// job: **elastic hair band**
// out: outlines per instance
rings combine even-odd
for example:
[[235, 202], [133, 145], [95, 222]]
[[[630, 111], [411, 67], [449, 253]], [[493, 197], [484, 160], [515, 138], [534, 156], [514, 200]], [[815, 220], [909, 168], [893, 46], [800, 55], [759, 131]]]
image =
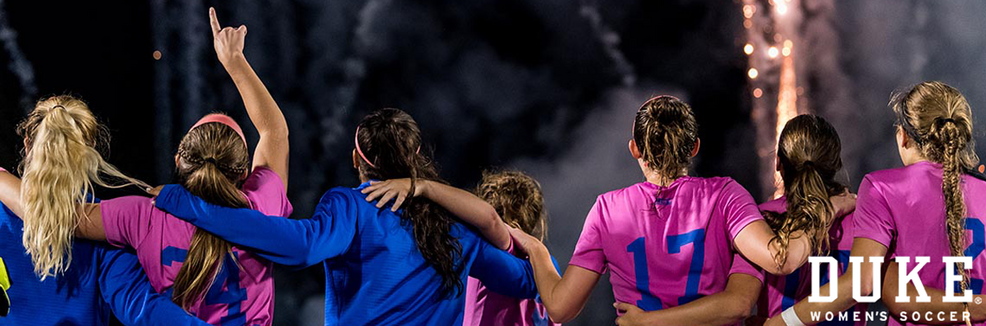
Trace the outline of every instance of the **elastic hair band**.
[[224, 114], [214, 113], [204, 116], [189, 129], [189, 131], [197, 127], [207, 123], [220, 123], [229, 127], [233, 129], [239, 136], [246, 146], [246, 140], [243, 132], [241, 128], [235, 120]]
[[[365, 162], [372, 167], [376, 168], [376, 166], [369, 160], [368, 159], [363, 152], [360, 147], [358, 139], [358, 134], [361, 126], [357, 126], [357, 128], [356, 132], [354, 136], [354, 142], [356, 151], [363, 160]], [[419, 146], [416, 150], [416, 154], [419, 154], [420, 152], [421, 147]]]
[[376, 168], [376, 166], [369, 160], [367, 158], [361, 149], [359, 144], [358, 137], [360, 126], [357, 126], [357, 129], [354, 138], [355, 148], [360, 157], [369, 165], [372, 167]]

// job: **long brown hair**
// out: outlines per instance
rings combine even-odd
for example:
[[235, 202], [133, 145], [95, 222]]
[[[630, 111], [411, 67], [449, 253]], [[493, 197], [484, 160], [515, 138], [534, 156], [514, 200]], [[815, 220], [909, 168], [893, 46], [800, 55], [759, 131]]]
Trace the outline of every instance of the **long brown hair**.
[[[193, 194], [210, 203], [227, 207], [248, 208], [249, 204], [239, 188], [250, 166], [249, 155], [246, 145], [233, 128], [220, 123], [212, 122], [203, 124], [190, 130], [181, 141], [178, 151], [177, 175], [182, 185]], [[172, 300], [187, 311], [193, 303], [203, 296], [212, 284], [221, 268], [225, 255], [232, 255], [232, 246], [227, 242], [201, 229], [197, 229], [191, 239], [187, 257], [174, 280]]]
[[841, 141], [834, 127], [821, 117], [813, 115], [800, 115], [788, 121], [782, 131], [778, 141], [777, 156], [780, 164], [787, 209], [785, 213], [763, 212], [768, 223], [776, 234], [768, 243], [778, 249], [774, 256], [775, 262], [782, 267], [786, 263], [788, 245], [793, 233], [804, 232], [810, 242], [813, 254], [818, 254], [828, 249], [829, 243], [828, 229], [835, 212], [829, 197], [846, 191], [846, 186], [836, 180], [836, 173], [842, 169], [841, 150]]
[[532, 177], [520, 171], [506, 171], [494, 172], [486, 171], [475, 191], [476, 195], [491, 204], [506, 223], [542, 240], [547, 232], [547, 215], [544, 205], [543, 195], [540, 184]]
[[691, 160], [691, 155], [698, 139], [698, 125], [690, 106], [674, 97], [668, 96], [658, 96], [645, 102], [638, 111], [634, 121], [633, 138], [641, 153], [643, 159], [649, 168], [657, 172], [661, 177], [671, 181], [687, 173], [687, 169]]
[[18, 134], [25, 139], [25, 155], [20, 167], [22, 174], [21, 199], [24, 209], [24, 228], [23, 243], [32, 260], [35, 273], [44, 279], [48, 276], [56, 276], [66, 271], [70, 265], [72, 244], [80, 220], [79, 205], [94, 202], [93, 190], [95, 185], [107, 188], [119, 188], [132, 185], [147, 189], [146, 183], [126, 175], [104, 160], [98, 149], [108, 149], [109, 135], [104, 126], [99, 123], [84, 102], [71, 96], [61, 95], [40, 100], [33, 111], [18, 126]]
[[[966, 171], [971, 171], [979, 161], [972, 136], [973, 123], [971, 109], [965, 97], [955, 88], [937, 81], [919, 83], [908, 91], [894, 94], [891, 99], [891, 105], [897, 116], [897, 124], [908, 136], [919, 149], [926, 159], [942, 165], [942, 191], [945, 199], [946, 215], [946, 232], [948, 236], [951, 256], [964, 256], [965, 240], [964, 222], [966, 210], [961, 184], [961, 176]], [[968, 288], [968, 276], [964, 268], [957, 266], [962, 279], [960, 284], [963, 291]]]
[[[356, 140], [366, 160], [360, 160], [359, 169], [362, 178], [380, 180], [400, 178], [411, 178], [411, 194], [418, 180], [428, 180], [445, 183], [440, 178], [432, 161], [421, 149], [421, 139], [419, 127], [412, 117], [400, 109], [386, 108], [374, 112], [364, 118], [358, 125]], [[422, 256], [436, 271], [442, 277], [442, 289], [443, 295], [457, 296], [464, 287], [460, 278], [462, 249], [459, 241], [450, 235], [451, 227], [455, 222], [446, 210], [426, 198], [408, 198], [403, 205], [402, 223], [411, 223], [416, 245]]]

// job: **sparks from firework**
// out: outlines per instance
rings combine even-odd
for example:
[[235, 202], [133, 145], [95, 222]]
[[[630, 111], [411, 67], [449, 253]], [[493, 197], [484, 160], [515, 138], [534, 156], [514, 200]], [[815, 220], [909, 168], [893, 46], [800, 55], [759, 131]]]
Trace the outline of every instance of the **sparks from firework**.
[[753, 111], [753, 119], [757, 127], [757, 143], [758, 153], [761, 158], [761, 183], [764, 195], [776, 198], [783, 195], [783, 182], [775, 167], [776, 148], [779, 136], [786, 122], [799, 114], [798, 99], [804, 89], [798, 86], [798, 77], [796, 73], [794, 41], [784, 35], [797, 36], [797, 24], [801, 23], [798, 13], [799, 0], [744, 0], [742, 10], [747, 39], [742, 50], [748, 56], [749, 66], [747, 71], [752, 95]]

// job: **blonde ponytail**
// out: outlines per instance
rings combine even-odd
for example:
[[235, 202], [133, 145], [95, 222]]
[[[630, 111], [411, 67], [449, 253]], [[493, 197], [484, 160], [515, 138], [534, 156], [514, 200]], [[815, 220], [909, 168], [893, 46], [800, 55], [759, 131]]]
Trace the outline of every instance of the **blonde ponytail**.
[[[965, 229], [966, 207], [961, 186], [961, 178], [965, 171], [971, 171], [978, 161], [972, 136], [973, 124], [971, 109], [966, 99], [957, 89], [940, 82], [932, 81], [916, 85], [905, 93], [895, 94], [891, 100], [891, 104], [898, 118], [897, 124], [916, 144], [925, 158], [942, 165], [942, 191], [945, 201], [946, 214], [945, 221], [951, 256], [965, 256]], [[966, 270], [960, 266], [956, 267], [962, 278], [960, 284], [962, 292], [968, 288], [968, 276]]]
[[44, 279], [48, 276], [55, 276], [65, 272], [71, 264], [71, 251], [74, 235], [79, 224], [81, 203], [92, 203], [94, 185], [110, 188], [118, 188], [133, 185], [146, 189], [148, 185], [141, 181], [127, 176], [105, 161], [95, 147], [106, 138], [104, 130], [83, 102], [70, 96], [56, 96], [38, 102], [35, 109], [19, 127], [19, 131], [26, 141], [25, 157], [21, 164], [22, 175], [21, 200], [24, 210], [24, 230], [23, 243], [34, 264], [35, 273]]
[[[942, 191], [945, 199], [946, 215], [946, 231], [948, 235], [951, 256], [964, 256], [965, 244], [965, 229], [964, 222], [966, 214], [966, 208], [961, 187], [961, 181], [962, 170], [959, 161], [960, 150], [965, 146], [965, 141], [960, 138], [955, 122], [938, 120], [936, 123], [943, 125], [935, 131], [935, 138], [940, 139], [943, 148], [942, 167]], [[962, 278], [960, 284], [962, 293], [968, 288], [968, 276], [966, 270], [961, 266], [956, 266]]]

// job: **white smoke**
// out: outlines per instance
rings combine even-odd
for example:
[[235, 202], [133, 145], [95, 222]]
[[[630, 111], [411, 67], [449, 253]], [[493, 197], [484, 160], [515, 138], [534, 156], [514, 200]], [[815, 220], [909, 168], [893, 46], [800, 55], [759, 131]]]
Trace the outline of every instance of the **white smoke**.
[[30, 62], [21, 51], [17, 43], [17, 32], [10, 27], [5, 8], [4, 1], [0, 0], [0, 40], [3, 44], [4, 49], [9, 57], [8, 69], [17, 77], [21, 89], [20, 96], [20, 105], [27, 112], [33, 108], [32, 104], [37, 94], [38, 90], [34, 80], [34, 73], [33, 68]]
[[622, 82], [624, 86], [633, 86], [636, 82], [637, 77], [632, 66], [619, 48], [620, 36], [610, 28], [603, 19], [596, 4], [591, 4], [586, 1], [580, 7], [579, 14], [589, 22], [595, 37], [604, 47], [605, 52], [614, 63], [615, 69], [622, 77]]
[[[686, 94], [679, 90], [657, 87], [648, 88], [620, 87], [611, 90], [575, 130], [567, 141], [555, 145], [566, 149], [560, 156], [550, 160], [520, 159], [505, 165], [510, 168], [521, 170], [531, 175], [541, 183], [549, 216], [547, 245], [563, 269], [570, 259], [583, 226], [586, 215], [598, 196], [604, 192], [621, 188], [643, 181], [644, 177], [635, 159], [630, 156], [627, 145], [631, 135], [631, 127], [637, 110], [642, 103], [655, 95], [672, 95], [688, 101]], [[603, 278], [595, 289], [579, 319], [580, 324], [597, 325], [612, 323], [615, 318], [615, 313], [610, 304], [613, 300], [613, 293], [607, 278]]]

